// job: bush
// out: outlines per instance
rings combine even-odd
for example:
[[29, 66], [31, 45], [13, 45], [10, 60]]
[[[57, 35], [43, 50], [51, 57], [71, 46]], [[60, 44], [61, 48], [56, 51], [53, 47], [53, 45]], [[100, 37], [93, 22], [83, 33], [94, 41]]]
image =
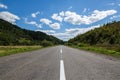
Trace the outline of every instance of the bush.
[[87, 45], [83, 43], [78, 43], [77, 46], [82, 47], [86, 47]]
[[53, 45], [52, 42], [45, 40], [44, 39], [41, 43], [41, 44], [43, 47], [52, 46]]
[[74, 45], [71, 43], [65, 43], [65, 45], [70, 46]]

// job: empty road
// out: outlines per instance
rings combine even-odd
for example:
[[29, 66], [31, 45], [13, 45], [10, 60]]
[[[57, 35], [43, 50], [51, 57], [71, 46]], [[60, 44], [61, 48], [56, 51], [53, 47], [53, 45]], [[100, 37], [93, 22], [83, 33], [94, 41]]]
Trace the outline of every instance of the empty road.
[[40, 50], [29, 52], [18, 54], [8, 56], [0, 58], [0, 80], [120, 80], [120, 60], [112, 60], [108, 58], [89, 52], [71, 48], [64, 46], [55, 46], [57, 47], [45, 48]]

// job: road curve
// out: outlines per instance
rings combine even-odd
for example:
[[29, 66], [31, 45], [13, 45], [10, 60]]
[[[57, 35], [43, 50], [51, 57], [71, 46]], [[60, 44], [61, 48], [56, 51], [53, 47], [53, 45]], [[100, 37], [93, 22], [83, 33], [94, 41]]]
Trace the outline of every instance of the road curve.
[[35, 51], [18, 54], [13, 55], [0, 58], [0, 80], [60, 80], [61, 72], [60, 74], [61, 63], [60, 65], [61, 61], [62, 60], [64, 71], [64, 75], [66, 80], [120, 80], [120, 61], [118, 60], [111, 60], [109, 59], [93, 53], [76, 49], [71, 48], [64, 46], [57, 46], [55, 47], [47, 48]]

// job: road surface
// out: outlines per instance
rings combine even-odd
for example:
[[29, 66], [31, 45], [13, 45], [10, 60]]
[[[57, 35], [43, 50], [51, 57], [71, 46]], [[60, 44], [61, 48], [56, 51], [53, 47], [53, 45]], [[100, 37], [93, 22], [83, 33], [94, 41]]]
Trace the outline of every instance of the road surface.
[[13, 55], [0, 58], [0, 80], [120, 80], [120, 61], [118, 60], [112, 60], [96, 54], [89, 52], [71, 48], [64, 46], [57, 46], [55, 47], [47, 48], [35, 51], [18, 54]]

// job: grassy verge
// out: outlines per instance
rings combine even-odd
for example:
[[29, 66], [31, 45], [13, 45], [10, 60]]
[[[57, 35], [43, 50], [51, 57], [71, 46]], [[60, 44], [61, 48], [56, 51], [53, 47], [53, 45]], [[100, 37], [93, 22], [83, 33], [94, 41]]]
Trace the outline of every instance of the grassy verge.
[[35, 50], [42, 48], [41, 46], [0, 46], [0, 57], [9, 55], [18, 53], [23, 52], [25, 52]]
[[94, 52], [103, 54], [115, 57], [120, 58], [120, 52], [118, 51], [113, 50], [100, 47], [92, 46], [72, 46], [72, 47], [85, 50], [89, 51], [93, 51]]

